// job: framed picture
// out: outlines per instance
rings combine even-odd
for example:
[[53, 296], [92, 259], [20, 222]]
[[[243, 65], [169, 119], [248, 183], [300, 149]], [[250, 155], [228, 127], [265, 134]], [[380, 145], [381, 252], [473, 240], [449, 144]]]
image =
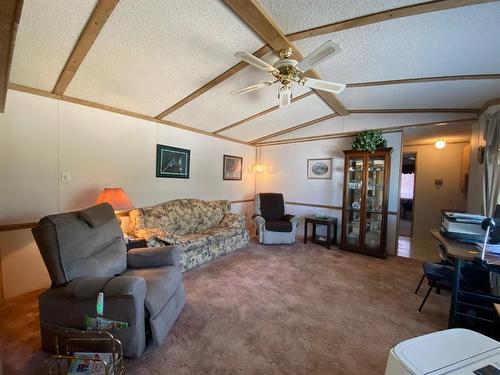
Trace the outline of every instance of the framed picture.
[[157, 144], [156, 171], [156, 177], [175, 178], [183, 178], [188, 179], [190, 171], [190, 150]]
[[227, 155], [223, 155], [223, 180], [242, 180], [243, 161], [242, 157]]
[[322, 159], [307, 159], [307, 179], [332, 179], [332, 158], [326, 158]]

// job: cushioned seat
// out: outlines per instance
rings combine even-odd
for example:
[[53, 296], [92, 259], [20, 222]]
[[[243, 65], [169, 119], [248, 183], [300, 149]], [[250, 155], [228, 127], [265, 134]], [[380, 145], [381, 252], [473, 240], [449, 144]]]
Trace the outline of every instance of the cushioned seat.
[[143, 277], [146, 283], [146, 288], [145, 305], [151, 317], [153, 318], [157, 316], [170, 299], [182, 282], [182, 274], [178, 268], [174, 266], [165, 266], [163, 267], [159, 267], [143, 269], [130, 269], [120, 274], [123, 276], [136, 276]]
[[290, 221], [280, 220], [275, 220], [273, 221], [266, 221], [265, 224], [265, 229], [269, 231], [278, 232], [291, 232], [293, 229], [293, 225]]

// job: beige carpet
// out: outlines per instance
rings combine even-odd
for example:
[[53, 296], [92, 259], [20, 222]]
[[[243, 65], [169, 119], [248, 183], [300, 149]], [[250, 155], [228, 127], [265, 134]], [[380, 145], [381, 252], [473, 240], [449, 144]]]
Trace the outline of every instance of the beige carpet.
[[[397, 342], [418, 335], [446, 328], [449, 296], [432, 294], [421, 315], [416, 311], [424, 291], [417, 297], [412, 293], [421, 275], [421, 263], [415, 260], [393, 257], [383, 260], [346, 252], [335, 249], [329, 250], [314, 244], [287, 246], [261, 246], [254, 243], [250, 247], [183, 274], [187, 296], [186, 307], [163, 345], [159, 348], [149, 349], [142, 358], [127, 362], [127, 374], [383, 374], [388, 351]], [[48, 355], [39, 350], [35, 293], [14, 300], [0, 311], [0, 342], [5, 374], [44, 374]]]

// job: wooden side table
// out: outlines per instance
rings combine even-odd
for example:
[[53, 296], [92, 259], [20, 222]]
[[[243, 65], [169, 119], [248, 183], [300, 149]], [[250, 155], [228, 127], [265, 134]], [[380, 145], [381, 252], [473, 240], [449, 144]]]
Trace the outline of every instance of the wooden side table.
[[[305, 217], [304, 230], [304, 244], [306, 244], [307, 240], [308, 224], [311, 223], [313, 227], [313, 241], [320, 244], [325, 245], [329, 250], [332, 243], [332, 230], [333, 232], [333, 244], [337, 244], [337, 218], [331, 217], [324, 218], [320, 218], [313, 216]], [[326, 241], [318, 240], [316, 233], [316, 224], [327, 226], [327, 232]]]

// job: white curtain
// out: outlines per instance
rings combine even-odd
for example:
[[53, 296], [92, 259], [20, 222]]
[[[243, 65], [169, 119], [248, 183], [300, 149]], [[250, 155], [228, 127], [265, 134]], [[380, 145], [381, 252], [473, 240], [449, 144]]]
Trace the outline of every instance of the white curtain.
[[484, 190], [483, 195], [483, 204], [484, 216], [493, 217], [499, 199], [500, 189], [500, 112], [497, 112], [488, 119], [484, 132], [485, 149], [484, 162], [484, 171], [483, 186]]

